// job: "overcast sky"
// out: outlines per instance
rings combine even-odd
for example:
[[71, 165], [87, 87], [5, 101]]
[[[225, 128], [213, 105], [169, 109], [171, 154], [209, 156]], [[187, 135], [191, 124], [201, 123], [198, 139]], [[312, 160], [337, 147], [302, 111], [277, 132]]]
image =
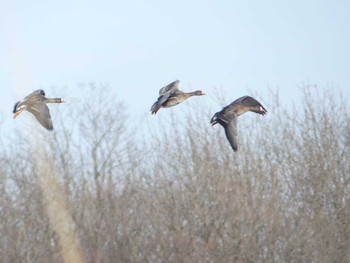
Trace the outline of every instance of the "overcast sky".
[[[220, 109], [221, 105], [216, 105], [211, 93], [214, 87], [221, 87], [226, 91], [228, 102], [248, 93], [248, 89], [258, 92], [263, 98], [269, 88], [279, 87], [284, 100], [296, 98], [300, 83], [313, 83], [320, 87], [331, 86], [338, 87], [346, 91], [350, 91], [350, 2], [345, 0], [292, 0], [238, 1], [234, 0], [158, 1], [98, 1], [0, 0], [0, 110], [5, 121], [10, 120], [13, 103], [37, 88], [48, 89], [53, 86], [70, 88], [75, 95], [82, 91], [78, 84], [92, 82], [109, 84], [113, 90], [129, 107], [134, 114], [146, 113], [157, 97], [161, 87], [177, 79], [181, 80], [180, 88], [186, 91], [201, 89], [208, 94], [205, 99]], [[46, 94], [50, 96], [59, 96], [59, 94]]]

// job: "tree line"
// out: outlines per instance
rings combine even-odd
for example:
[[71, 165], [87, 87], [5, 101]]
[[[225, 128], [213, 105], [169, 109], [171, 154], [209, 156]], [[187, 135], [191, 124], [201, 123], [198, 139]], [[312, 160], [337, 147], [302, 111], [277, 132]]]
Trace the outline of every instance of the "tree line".
[[[340, 91], [318, 89], [305, 85], [300, 90], [301, 100], [288, 107], [282, 104], [277, 92], [272, 92], [264, 102], [269, 114], [262, 118], [254, 115], [239, 117], [239, 152], [233, 154], [222, 129], [213, 129], [209, 123], [212, 113], [198, 101], [187, 105], [181, 119], [171, 111], [164, 110], [163, 115], [147, 126], [146, 122], [130, 120], [127, 105], [105, 87], [92, 83], [79, 105], [66, 104], [54, 115], [56, 132], [46, 135], [40, 130], [16, 131], [9, 141], [2, 141], [0, 156], [0, 257], [3, 262], [61, 262], [65, 259], [59, 232], [64, 226], [53, 225], [52, 217], [60, 212], [51, 209], [55, 204], [44, 197], [42, 175], [49, 174], [56, 180], [63, 194], [66, 212], [74, 224], [74, 232], [84, 261], [89, 262], [350, 262], [350, 223], [350, 121], [347, 100]], [[47, 192], [55, 193], [49, 180], [46, 185]], [[51, 165], [40, 170], [40, 163]], [[48, 154], [40, 154], [39, 147]]]

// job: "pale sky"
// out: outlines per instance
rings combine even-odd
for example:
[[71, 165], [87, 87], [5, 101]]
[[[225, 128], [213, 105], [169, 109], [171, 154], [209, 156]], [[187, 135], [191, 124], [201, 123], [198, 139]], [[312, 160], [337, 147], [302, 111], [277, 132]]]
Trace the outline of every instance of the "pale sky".
[[[133, 114], [148, 112], [161, 87], [177, 79], [181, 80], [180, 88], [185, 91], [201, 89], [207, 93], [206, 99], [219, 110], [223, 105], [217, 105], [212, 98], [213, 87], [222, 87], [227, 93], [227, 102], [232, 101], [252, 90], [264, 96], [269, 88], [279, 87], [284, 101], [291, 100], [297, 96], [299, 84], [308, 82], [316, 84], [320, 87], [332, 86], [341, 88], [350, 94], [350, 2], [345, 0], [294, 0], [238, 1], [234, 0], [156, 1], [96, 1], [0, 0], [0, 111], [4, 119], [12, 121], [11, 111], [13, 103], [39, 87], [46, 90], [53, 86], [70, 88], [75, 95], [79, 93], [79, 83], [108, 83], [116, 94], [128, 105]], [[46, 94], [53, 97], [60, 94]]]

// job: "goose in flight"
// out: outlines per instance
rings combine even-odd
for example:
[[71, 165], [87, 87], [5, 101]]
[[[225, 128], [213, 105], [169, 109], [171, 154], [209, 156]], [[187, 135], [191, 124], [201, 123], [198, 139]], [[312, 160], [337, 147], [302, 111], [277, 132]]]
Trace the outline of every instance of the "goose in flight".
[[237, 118], [241, 115], [248, 111], [251, 111], [263, 115], [267, 114], [267, 110], [262, 106], [260, 102], [249, 96], [244, 96], [239, 98], [230, 104], [226, 106], [220, 111], [214, 114], [210, 122], [213, 126], [218, 123], [224, 127], [226, 136], [232, 148], [235, 153], [238, 149], [238, 141], [237, 122]]
[[14, 106], [13, 113], [13, 117], [14, 119], [18, 116], [24, 111], [26, 110], [33, 114], [34, 116], [43, 127], [50, 131], [53, 130], [53, 126], [49, 109], [46, 103], [62, 103], [65, 101], [60, 98], [46, 98], [43, 90], [40, 89], [35, 91], [27, 96], [21, 101], [16, 102]]
[[182, 102], [192, 96], [197, 96], [206, 95], [206, 94], [199, 90], [192, 92], [184, 92], [179, 90], [178, 88], [179, 80], [177, 80], [164, 87], [159, 90], [159, 96], [156, 102], [152, 105], [151, 110], [150, 110], [152, 114], [156, 114], [160, 108], [165, 108], [174, 106]]

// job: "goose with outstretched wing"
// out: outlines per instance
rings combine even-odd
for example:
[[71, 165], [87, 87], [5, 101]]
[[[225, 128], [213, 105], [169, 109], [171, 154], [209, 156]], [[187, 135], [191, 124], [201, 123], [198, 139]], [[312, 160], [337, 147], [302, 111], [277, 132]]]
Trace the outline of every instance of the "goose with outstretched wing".
[[225, 134], [232, 148], [235, 153], [238, 149], [238, 142], [237, 121], [238, 117], [246, 112], [251, 111], [263, 115], [267, 114], [267, 110], [262, 106], [262, 104], [255, 99], [249, 96], [244, 96], [239, 98], [230, 104], [225, 107], [220, 111], [214, 114], [210, 122], [213, 126], [218, 123], [225, 128]]
[[35, 91], [27, 96], [21, 101], [16, 102], [14, 106], [13, 113], [13, 117], [14, 119], [19, 116], [22, 112], [26, 110], [34, 115], [34, 116], [43, 127], [50, 131], [53, 130], [53, 124], [51, 118], [50, 112], [48, 106], [45, 104], [50, 103], [62, 103], [65, 101], [60, 98], [46, 98], [44, 91], [40, 89]]
[[164, 87], [159, 90], [159, 96], [156, 102], [152, 105], [151, 110], [150, 110], [152, 114], [156, 114], [160, 108], [166, 108], [174, 106], [182, 102], [188, 98], [192, 96], [201, 96], [206, 94], [199, 90], [192, 92], [184, 92], [178, 89], [178, 86], [180, 81], [178, 80], [177, 80], [173, 82]]

